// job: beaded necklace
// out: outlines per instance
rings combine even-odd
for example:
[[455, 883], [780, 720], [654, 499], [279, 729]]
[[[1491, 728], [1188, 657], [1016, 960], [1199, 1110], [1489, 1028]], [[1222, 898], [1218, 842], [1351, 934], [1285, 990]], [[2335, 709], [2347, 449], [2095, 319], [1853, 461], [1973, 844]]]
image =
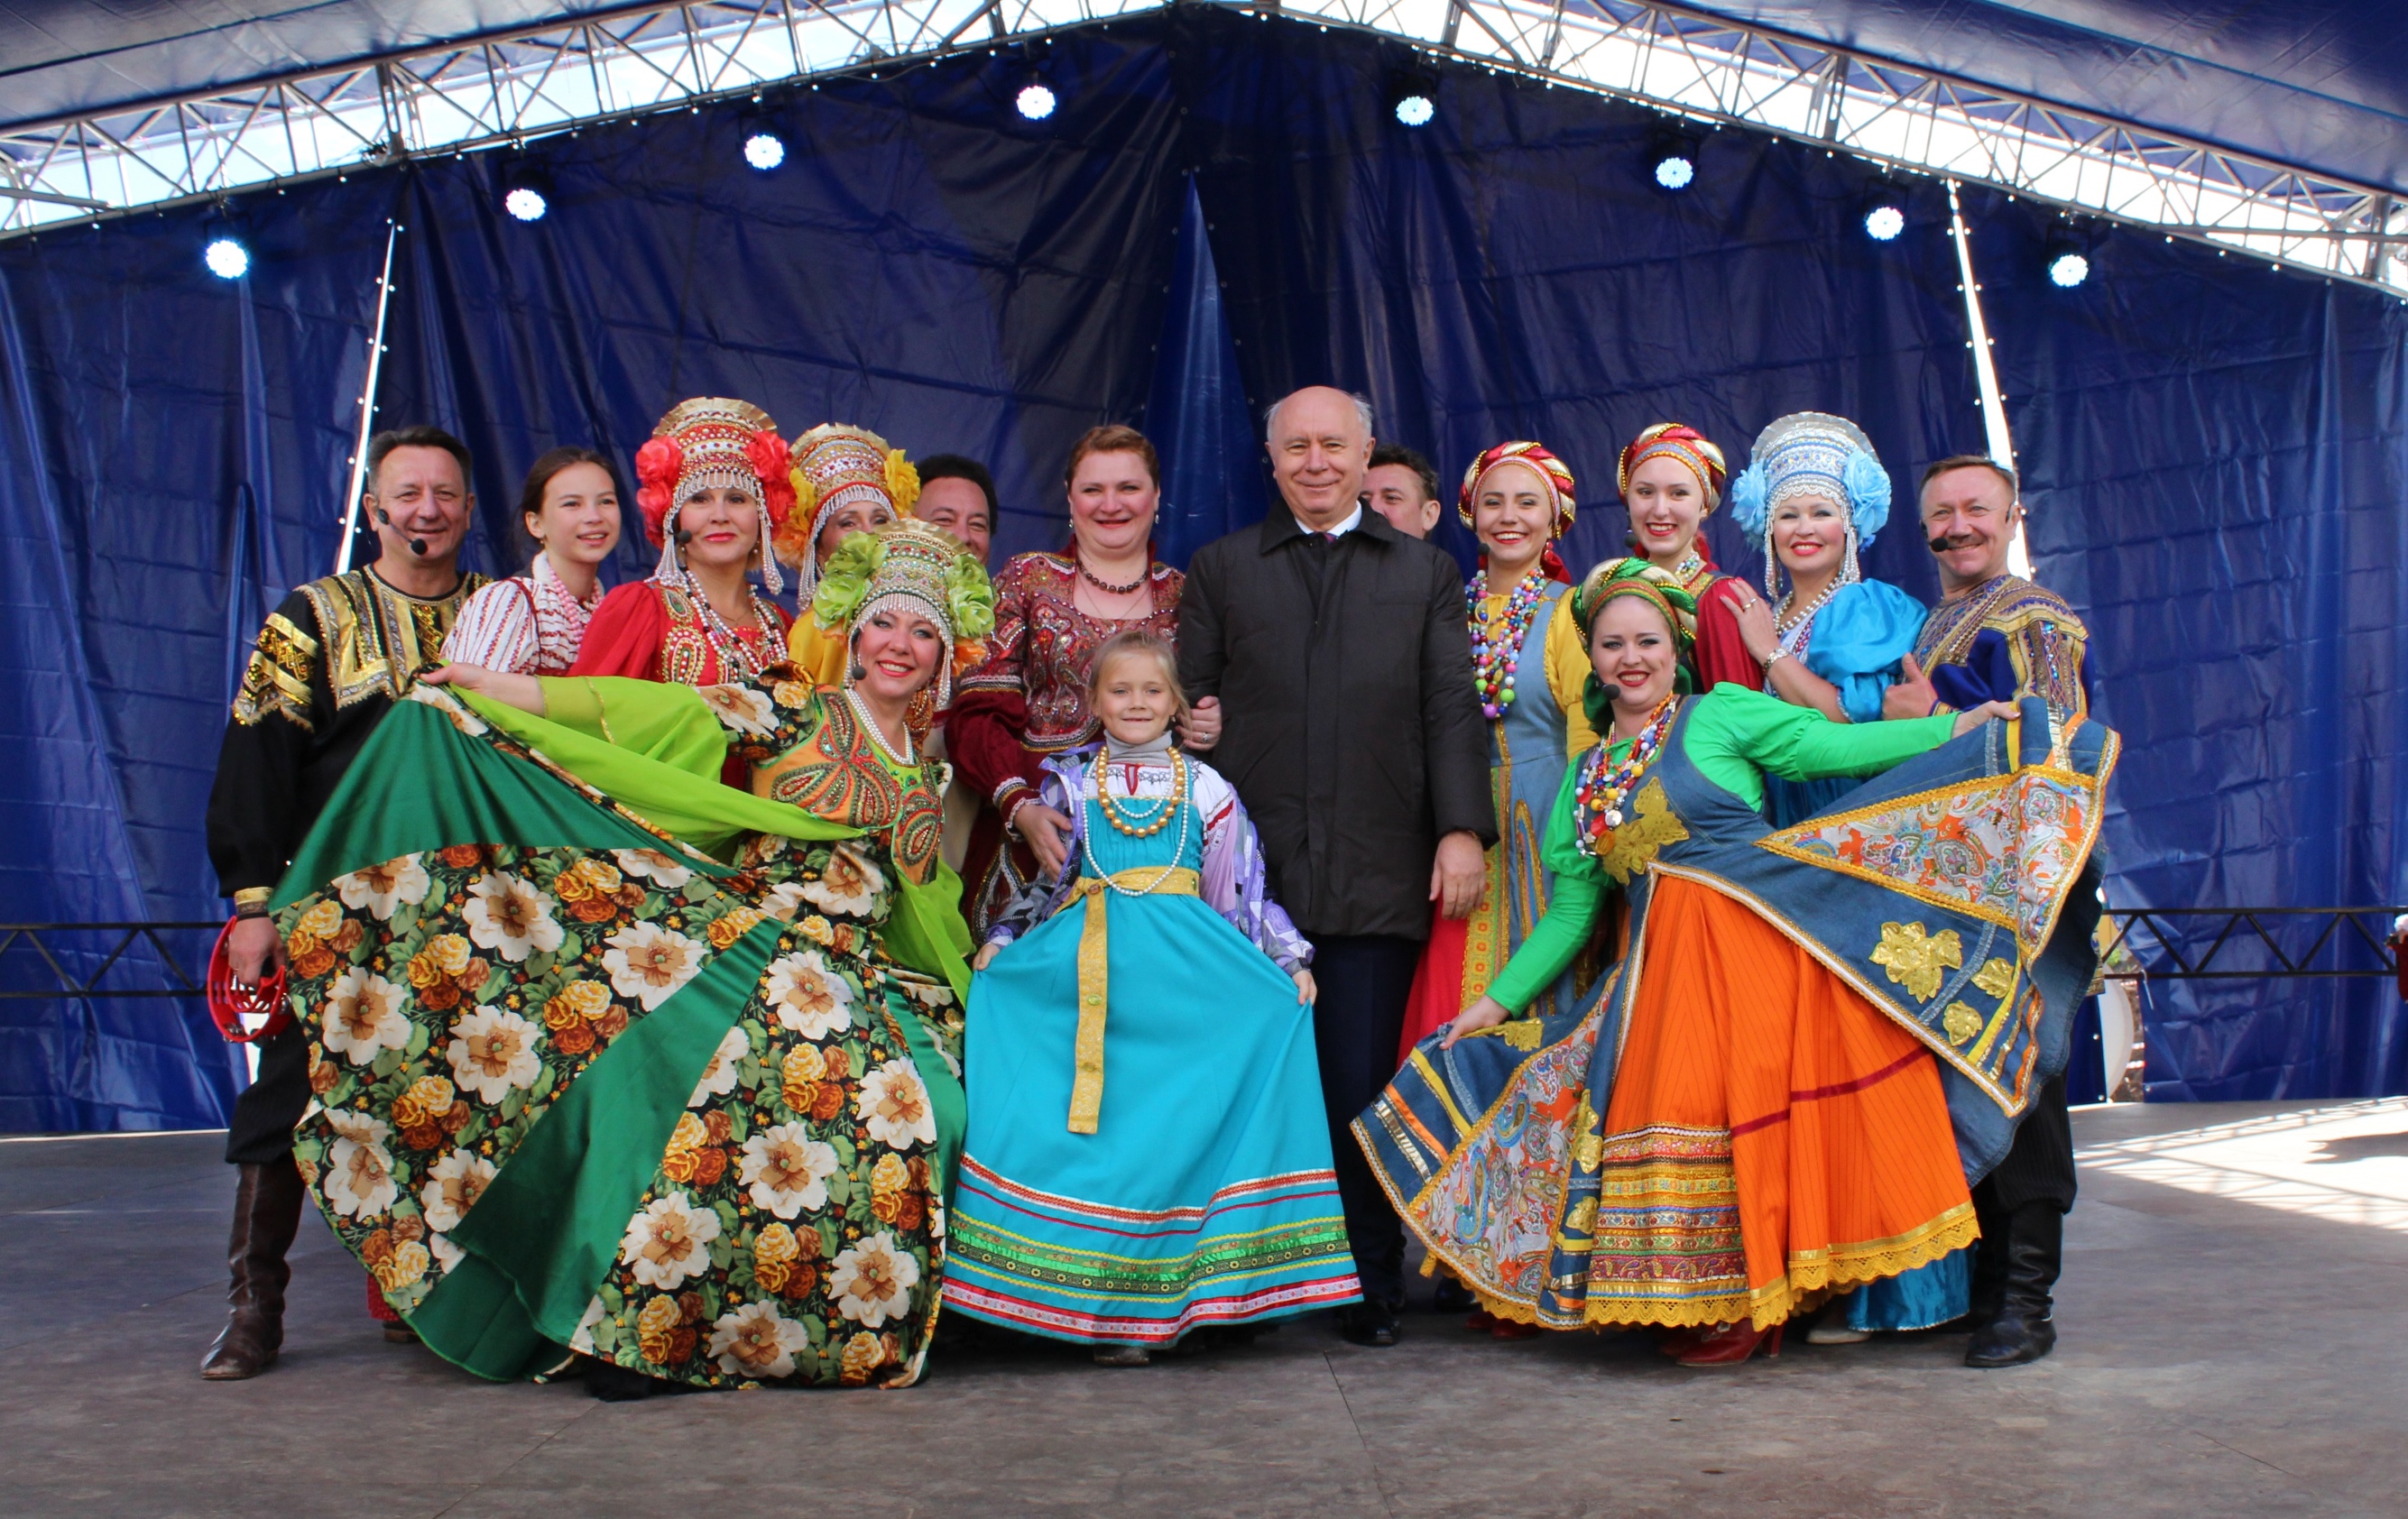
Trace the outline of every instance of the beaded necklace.
[[[1105, 818], [1117, 832], [1133, 838], [1151, 838], [1164, 829], [1185, 799], [1190, 771], [1183, 756], [1175, 749], [1169, 752], [1169, 764], [1172, 774], [1172, 789], [1168, 797], [1155, 800], [1150, 811], [1139, 812], [1133, 805], [1140, 800], [1132, 795], [1116, 802], [1106, 788], [1096, 781], [1093, 787]], [[1096, 767], [1098, 772], [1109, 766], [1109, 746], [1098, 752]]]
[[1492, 639], [1485, 607], [1489, 587], [1484, 567], [1466, 586], [1466, 608], [1473, 646], [1475, 684], [1485, 718], [1498, 721], [1515, 699], [1516, 672], [1521, 647], [1543, 600], [1543, 575], [1535, 568], [1515, 584], [1508, 597], [1501, 631]]
[[1711, 573], [1701, 553], [1694, 547], [1694, 538], [1692, 546], [1671, 570], [1671, 575], [1694, 595], [1699, 593], [1699, 579], [1711, 579]]
[[1836, 577], [1801, 609], [1793, 614], [1791, 609], [1795, 596], [1795, 588], [1783, 595], [1775, 609], [1776, 632], [1780, 635], [1783, 647], [1795, 652], [1793, 643], [1802, 641], [1815, 615], [1828, 604], [1845, 582], [1841, 577]]
[[[692, 603], [698, 609], [708, 641], [719, 657], [723, 683], [740, 683], [756, 678], [772, 660], [764, 660], [719, 613], [692, 572], [681, 564], [680, 572]], [[765, 642], [770, 638], [770, 630], [778, 626], [777, 615], [760, 591], [748, 580], [745, 588], [758, 630]]]
[[1610, 762], [1611, 739], [1601, 740], [1582, 762], [1575, 788], [1576, 817], [1581, 835], [1592, 852], [1601, 858], [1609, 849], [1611, 835], [1626, 822], [1625, 806], [1632, 790], [1655, 759], [1678, 710], [1679, 694], [1671, 692], [1658, 704], [1619, 764]]
[[[1125, 887], [1098, 864], [1092, 850], [1094, 827], [1091, 818], [1081, 831], [1081, 847], [1088, 876], [1102, 881], [1112, 893], [1132, 897], [1151, 896], [1180, 868], [1195, 809], [1178, 805], [1179, 835], [1169, 861], [1151, 882], [1140, 888]], [[1108, 768], [1107, 751], [1100, 751], [1088, 768], [1082, 804], [1095, 804], [1095, 810], [1103, 811], [1111, 824], [1125, 833], [1104, 804], [1103, 772]], [[1170, 755], [1176, 798], [1183, 801], [1186, 785], [1186, 769], [1184, 758], [1175, 749]]]
[[[875, 717], [855, 689], [848, 685], [842, 694], [878, 751], [896, 765], [908, 767], [916, 766], [917, 760], [913, 752], [898, 752], [888, 741]], [[906, 724], [906, 748], [910, 749], [909, 727]]]

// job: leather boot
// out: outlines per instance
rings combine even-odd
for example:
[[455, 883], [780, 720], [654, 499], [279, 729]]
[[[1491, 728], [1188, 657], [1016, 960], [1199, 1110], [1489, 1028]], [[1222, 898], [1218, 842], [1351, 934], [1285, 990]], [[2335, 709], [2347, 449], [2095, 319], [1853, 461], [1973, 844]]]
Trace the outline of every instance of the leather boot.
[[2006, 1268], [2000, 1310], [1991, 1321], [1975, 1331], [1966, 1355], [1967, 1366], [1979, 1369], [1995, 1369], [2030, 1363], [2051, 1353], [2057, 1338], [2051, 1293], [2061, 1266], [2063, 1215], [2055, 1203], [2045, 1202], [2024, 1206], [2011, 1216], [2006, 1237]]
[[241, 1380], [255, 1376], [273, 1365], [280, 1349], [282, 1310], [291, 1270], [285, 1257], [297, 1233], [306, 1188], [289, 1154], [273, 1163], [241, 1165], [229, 1248], [231, 1275], [229, 1320], [205, 1360], [201, 1373], [207, 1380]]

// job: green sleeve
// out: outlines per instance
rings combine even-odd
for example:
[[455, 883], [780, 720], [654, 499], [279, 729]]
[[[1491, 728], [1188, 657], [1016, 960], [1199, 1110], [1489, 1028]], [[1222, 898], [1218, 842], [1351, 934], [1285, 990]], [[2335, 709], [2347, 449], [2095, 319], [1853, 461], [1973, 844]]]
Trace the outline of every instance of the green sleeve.
[[552, 722], [700, 779], [718, 781], [727, 752], [727, 730], [694, 687], [618, 677], [542, 678], [547, 716]]
[[1955, 715], [1944, 713], [1924, 718], [1859, 724], [1833, 724], [1817, 710], [1727, 683], [1701, 698], [1684, 727], [1685, 754], [1708, 779], [1757, 808], [1763, 803], [1762, 773], [1769, 772], [1795, 781], [1878, 775], [1901, 762], [1939, 747], [1952, 737]]
[[1564, 972], [1588, 941], [1610, 886], [1596, 857], [1581, 845], [1573, 799], [1581, 762], [1576, 760], [1568, 769], [1550, 815], [1541, 856], [1554, 877], [1548, 910], [1487, 990], [1489, 996], [1517, 1016]]

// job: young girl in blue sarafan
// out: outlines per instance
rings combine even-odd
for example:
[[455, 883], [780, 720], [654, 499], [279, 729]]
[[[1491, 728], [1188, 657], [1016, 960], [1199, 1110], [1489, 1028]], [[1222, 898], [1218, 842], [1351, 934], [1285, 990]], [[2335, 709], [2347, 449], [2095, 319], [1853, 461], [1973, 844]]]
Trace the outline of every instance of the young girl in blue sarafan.
[[1068, 858], [1056, 881], [1033, 883], [998, 916], [978, 958], [967, 1014], [966, 1064], [969, 1123], [953, 1211], [944, 1304], [982, 1321], [1095, 1346], [1098, 1364], [1139, 1366], [1199, 1326], [1246, 1326], [1359, 1298], [1336, 1186], [1312, 1035], [1311, 949], [1268, 894], [1256, 835], [1228, 781], [1170, 743], [1170, 726], [1185, 708], [1168, 642], [1135, 629], [1106, 640], [1090, 668], [1090, 702], [1106, 734], [1099, 749], [1047, 759], [1040, 799], [1073, 820]]

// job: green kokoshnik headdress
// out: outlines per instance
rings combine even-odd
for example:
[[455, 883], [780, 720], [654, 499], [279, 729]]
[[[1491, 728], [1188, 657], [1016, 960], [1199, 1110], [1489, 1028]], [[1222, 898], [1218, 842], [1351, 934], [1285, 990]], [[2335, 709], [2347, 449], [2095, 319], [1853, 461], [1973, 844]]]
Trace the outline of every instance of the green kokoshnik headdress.
[[[1644, 600], [1663, 613], [1674, 634], [1681, 663], [1676, 666], [1675, 689], [1685, 694], [1695, 688], [1686, 658], [1696, 640], [1697, 598], [1673, 575], [1640, 557], [1622, 557], [1601, 562], [1585, 575], [1571, 595], [1571, 609], [1582, 633], [1584, 648], [1591, 642], [1595, 619], [1607, 602], [1622, 596]], [[1612, 721], [1612, 694], [1592, 670], [1584, 683], [1583, 706], [1593, 728], [1604, 736]]]
[[948, 648], [939, 663], [936, 698], [940, 709], [950, 703], [953, 675], [985, 657], [984, 638], [995, 628], [994, 594], [988, 576], [979, 560], [940, 529], [914, 518], [905, 518], [868, 533], [857, 534], [841, 543], [825, 566], [813, 595], [812, 609], [822, 629], [845, 628], [848, 644], [862, 623], [881, 610], [898, 608], [927, 618], [939, 626]]

